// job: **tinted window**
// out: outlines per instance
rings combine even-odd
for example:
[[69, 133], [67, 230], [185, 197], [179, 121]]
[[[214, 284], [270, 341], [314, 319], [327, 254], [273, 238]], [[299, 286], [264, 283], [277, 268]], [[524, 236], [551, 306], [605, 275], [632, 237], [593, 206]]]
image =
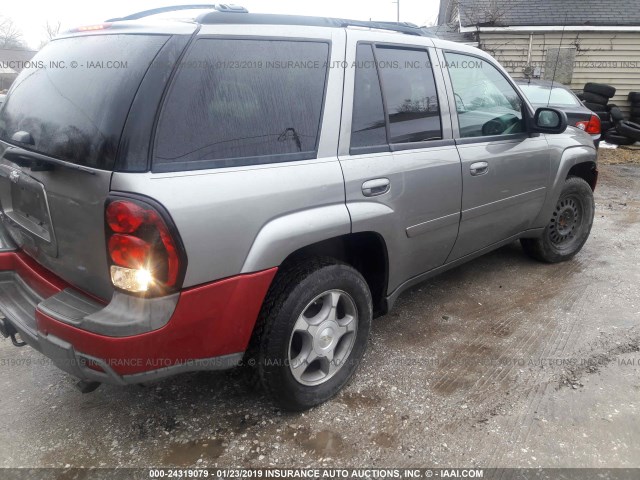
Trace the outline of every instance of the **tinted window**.
[[34, 139], [35, 145], [28, 148], [53, 157], [78, 164], [105, 169], [112, 169], [120, 137], [128, 111], [142, 78], [167, 37], [161, 36], [119, 35], [98, 35], [54, 40], [38, 53], [30, 63], [31, 68], [22, 71], [14, 83], [0, 114], [0, 139], [10, 142], [14, 132], [28, 131]]
[[570, 92], [563, 88], [553, 88], [553, 91], [550, 87], [532, 84], [520, 84], [520, 88], [531, 103], [537, 105], [552, 105], [573, 106], [577, 106], [581, 105], [578, 99]]
[[377, 47], [377, 54], [378, 67], [382, 78], [382, 84], [389, 117], [391, 143], [397, 143], [418, 142], [442, 138], [438, 100], [432, 68], [427, 51], [382, 47]]
[[329, 49], [327, 43], [278, 41], [201, 39], [196, 42], [181, 66], [162, 112], [157, 131], [154, 170], [198, 169], [315, 158], [325, 86]]
[[471, 137], [520, 133], [524, 131], [522, 109], [522, 102], [516, 91], [501, 73], [491, 64], [481, 59], [461, 54], [446, 53], [446, 60], [454, 92], [461, 137]]
[[375, 63], [372, 45], [360, 44], [357, 49], [353, 113], [352, 122], [351, 147], [381, 146], [387, 144], [386, 124], [379, 79]]

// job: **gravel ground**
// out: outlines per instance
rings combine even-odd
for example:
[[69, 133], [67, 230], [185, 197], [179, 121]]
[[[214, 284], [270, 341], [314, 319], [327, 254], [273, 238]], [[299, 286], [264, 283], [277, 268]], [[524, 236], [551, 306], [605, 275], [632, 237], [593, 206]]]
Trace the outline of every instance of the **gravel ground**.
[[103, 387], [88, 396], [76, 392], [71, 378], [49, 365], [25, 364], [42, 360], [39, 353], [0, 342], [0, 360], [16, 359], [25, 363], [19, 366], [4, 366], [0, 382], [0, 467], [286, 466], [447, 467], [456, 466], [515, 467], [640, 467], [640, 166], [603, 166], [596, 197], [597, 211], [592, 237], [574, 261], [558, 265], [543, 265], [526, 258], [517, 242], [404, 293], [393, 312], [374, 322], [369, 351], [355, 379], [336, 399], [307, 413], [295, 415], [278, 411], [260, 393], [250, 390], [239, 372], [185, 375], [150, 387]]
[[613, 149], [600, 148], [599, 152], [598, 161], [600, 165], [630, 164], [640, 165], [640, 146], [637, 146], [624, 146]]

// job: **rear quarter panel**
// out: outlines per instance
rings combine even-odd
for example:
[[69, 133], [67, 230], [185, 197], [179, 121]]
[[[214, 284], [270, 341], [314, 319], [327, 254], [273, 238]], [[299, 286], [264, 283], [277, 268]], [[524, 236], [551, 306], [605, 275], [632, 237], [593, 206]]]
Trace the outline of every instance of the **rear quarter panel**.
[[[183, 241], [188, 259], [184, 288], [197, 285], [249, 271], [257, 271], [279, 265], [289, 253], [303, 246], [351, 231], [350, 223], [344, 200], [344, 186], [338, 160], [325, 159], [306, 162], [248, 168], [211, 170], [176, 174], [114, 174], [111, 190], [144, 194], [160, 202], [172, 217]], [[244, 268], [247, 257], [251, 259], [249, 268]]]
[[[317, 159], [264, 165], [169, 173], [114, 173], [111, 187], [112, 191], [137, 193], [151, 197], [163, 205], [173, 219], [184, 243], [188, 259], [184, 288], [243, 273], [258, 271], [277, 266], [292, 252], [310, 244], [351, 232], [350, 218], [345, 203], [344, 181], [337, 154], [344, 73], [342, 68], [330, 68], [322, 120]], [[243, 37], [313, 38], [331, 41], [330, 65], [339, 65], [344, 59], [346, 35], [343, 30], [302, 27], [252, 26], [251, 33], [241, 32], [235, 26], [211, 25], [202, 27], [200, 34]]]

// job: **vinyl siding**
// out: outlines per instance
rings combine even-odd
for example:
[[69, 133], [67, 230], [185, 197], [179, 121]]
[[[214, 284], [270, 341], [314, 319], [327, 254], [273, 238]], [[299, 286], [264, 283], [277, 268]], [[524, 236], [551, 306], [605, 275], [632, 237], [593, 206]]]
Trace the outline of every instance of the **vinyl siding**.
[[[610, 102], [620, 106], [626, 116], [630, 108], [627, 98], [629, 91], [640, 91], [640, 27], [638, 32], [564, 32], [534, 33], [531, 51], [531, 61], [534, 66], [540, 66], [543, 76], [547, 48], [576, 48], [576, 54], [571, 88], [580, 92], [588, 81], [609, 84], [617, 89], [616, 95]], [[524, 78], [523, 69], [527, 62], [529, 43], [529, 34], [524, 32], [501, 33], [487, 33], [481, 32], [479, 40], [480, 48], [493, 55], [511, 74], [514, 78]], [[552, 74], [545, 77], [550, 79]]]

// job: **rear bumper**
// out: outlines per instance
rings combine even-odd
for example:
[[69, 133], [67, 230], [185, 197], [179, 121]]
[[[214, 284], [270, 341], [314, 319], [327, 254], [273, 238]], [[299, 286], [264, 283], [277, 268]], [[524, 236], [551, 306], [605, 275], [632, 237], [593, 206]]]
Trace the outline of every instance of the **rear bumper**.
[[[172, 310], [154, 307], [139, 312], [151, 320], [135, 323], [135, 312], [122, 312], [122, 306], [114, 307], [116, 296], [110, 305], [103, 305], [75, 290], [21, 252], [1, 252], [0, 257], [0, 311], [4, 317], [0, 325], [0, 333], [7, 334], [15, 330], [26, 343], [51, 359], [56, 366], [82, 380], [123, 385], [148, 382], [184, 372], [232, 368], [240, 362], [249, 342], [261, 305], [277, 269], [234, 277], [182, 291], [174, 300]], [[83, 320], [96, 318], [114, 322], [111, 326]], [[100, 334], [78, 326], [100, 328], [113, 334]], [[156, 316], [167, 317], [159, 327], [153, 323]], [[120, 336], [123, 328], [136, 334]], [[130, 326], [117, 325], [117, 321], [130, 322]], [[140, 333], [145, 325], [151, 330]], [[76, 315], [68, 314], [72, 309]], [[113, 315], [121, 311], [121, 316]]]

